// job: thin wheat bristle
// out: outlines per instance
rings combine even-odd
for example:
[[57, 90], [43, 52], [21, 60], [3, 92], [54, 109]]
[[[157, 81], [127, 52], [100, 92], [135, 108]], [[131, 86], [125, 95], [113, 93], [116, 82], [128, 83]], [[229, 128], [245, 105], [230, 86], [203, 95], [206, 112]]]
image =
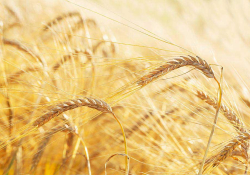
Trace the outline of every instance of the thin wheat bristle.
[[82, 99], [73, 100], [59, 104], [54, 107], [48, 112], [39, 118], [35, 121], [34, 120], [33, 126], [39, 127], [43, 125], [49, 121], [53, 118], [61, 114], [66, 111], [74, 109], [79, 107], [86, 106], [92, 108], [93, 108], [102, 112], [108, 113], [112, 113], [112, 108], [105, 102], [104, 101], [86, 97]]
[[212, 69], [208, 63], [204, 60], [197, 56], [195, 57], [188, 55], [190, 56], [181, 56], [178, 58], [174, 58], [174, 59], [169, 61], [165, 64], [159, 67], [153, 71], [146, 75], [142, 77], [138, 80], [137, 84], [144, 86], [148, 84], [150, 82], [172, 71], [185, 66], [192, 66], [197, 69], [203, 72], [203, 74], [209, 78], [214, 78], [214, 74]]

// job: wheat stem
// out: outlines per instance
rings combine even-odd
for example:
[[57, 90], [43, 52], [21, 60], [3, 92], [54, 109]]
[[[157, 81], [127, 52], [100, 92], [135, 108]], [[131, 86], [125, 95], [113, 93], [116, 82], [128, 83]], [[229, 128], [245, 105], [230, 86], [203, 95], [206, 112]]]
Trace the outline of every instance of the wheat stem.
[[202, 162], [200, 166], [200, 168], [198, 174], [198, 175], [202, 175], [203, 168], [205, 163], [206, 159], [209, 149], [212, 139], [215, 129], [217, 122], [219, 111], [221, 106], [222, 94], [222, 90], [221, 86], [223, 75], [223, 67], [221, 68], [221, 72], [220, 83], [216, 78], [215, 76], [214, 79], [217, 83], [219, 88], [218, 99], [218, 103], [214, 120], [214, 124], [213, 124], [209, 138], [206, 149]]

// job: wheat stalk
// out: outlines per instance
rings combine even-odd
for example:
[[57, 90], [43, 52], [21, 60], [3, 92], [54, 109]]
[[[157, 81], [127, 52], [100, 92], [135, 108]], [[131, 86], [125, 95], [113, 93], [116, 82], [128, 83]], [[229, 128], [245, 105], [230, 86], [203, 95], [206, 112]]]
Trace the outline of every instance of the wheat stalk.
[[202, 175], [203, 167], [205, 163], [206, 159], [209, 149], [212, 139], [214, 133], [218, 118], [219, 112], [221, 107], [222, 95], [223, 93], [221, 83], [223, 80], [223, 67], [221, 67], [220, 83], [216, 78], [215, 76], [214, 79], [217, 82], [218, 86], [218, 102], [217, 104], [215, 116], [212, 128], [210, 134], [206, 149], [204, 155], [198, 174], [198, 175]]

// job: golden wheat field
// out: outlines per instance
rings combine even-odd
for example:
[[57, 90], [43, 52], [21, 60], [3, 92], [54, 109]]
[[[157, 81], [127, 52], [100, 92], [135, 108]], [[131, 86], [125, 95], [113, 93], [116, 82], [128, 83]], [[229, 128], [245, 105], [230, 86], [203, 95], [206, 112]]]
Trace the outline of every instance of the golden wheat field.
[[250, 102], [250, 0], [206, 0], [202, 1], [194, 0], [185, 1], [177, 0], [8, 0], [0, 0], [0, 174], [7, 175], [38, 174], [53, 175], [117, 175], [121, 174], [138, 175], [168, 175], [207, 174], [230, 175], [249, 174]]

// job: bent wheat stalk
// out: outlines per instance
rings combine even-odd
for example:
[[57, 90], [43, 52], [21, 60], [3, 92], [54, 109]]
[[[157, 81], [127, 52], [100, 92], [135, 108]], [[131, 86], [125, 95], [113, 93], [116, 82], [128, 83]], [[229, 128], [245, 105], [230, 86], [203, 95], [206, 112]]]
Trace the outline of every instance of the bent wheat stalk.
[[201, 164], [200, 167], [198, 174], [198, 175], [202, 175], [203, 167], [205, 163], [205, 162], [209, 149], [212, 139], [215, 129], [215, 127], [217, 123], [218, 115], [221, 107], [222, 93], [222, 88], [220, 83], [221, 83], [222, 82], [223, 74], [223, 67], [221, 67], [221, 73], [220, 82], [214, 77], [214, 79], [217, 83], [219, 88], [218, 97], [218, 101], [217, 105], [216, 112], [213, 125], [211, 131], [207, 145], [205, 153]]
[[122, 154], [118, 153], [119, 154], [114, 154], [112, 155], [106, 160], [105, 165], [105, 175], [107, 175], [107, 165], [110, 160], [114, 157], [120, 155], [121, 156], [125, 156], [127, 161], [130, 161], [130, 157], [126, 154]]

